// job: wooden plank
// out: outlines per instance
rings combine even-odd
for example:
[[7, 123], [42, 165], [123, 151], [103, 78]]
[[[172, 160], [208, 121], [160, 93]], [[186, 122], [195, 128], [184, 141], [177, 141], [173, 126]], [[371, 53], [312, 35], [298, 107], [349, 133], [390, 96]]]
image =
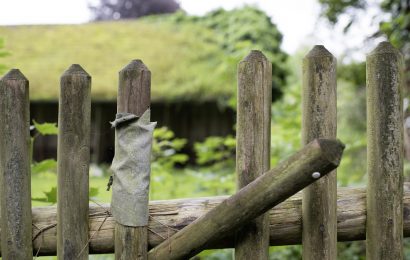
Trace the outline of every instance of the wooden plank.
[[402, 202], [403, 192], [403, 128], [402, 91], [404, 78], [403, 71], [404, 67], [402, 54], [387, 42], [382, 42], [367, 57], [367, 154], [368, 184], [367, 189], [368, 193], [367, 200], [368, 215], [367, 222], [367, 259], [403, 259], [403, 206]]
[[[191, 198], [156, 201], [151, 201], [149, 207], [150, 217], [148, 229], [149, 247], [152, 248], [158, 245], [177, 232], [222, 203], [228, 196]], [[349, 241], [364, 240], [366, 236], [366, 188], [349, 188], [339, 187], [338, 192], [337, 221], [338, 241]], [[300, 244], [302, 240], [302, 193], [300, 192], [269, 210], [270, 228], [269, 233], [271, 246]], [[114, 237], [115, 221], [109, 213], [110, 208], [109, 204], [96, 205], [91, 203], [89, 215], [90, 223], [90, 240], [89, 252], [95, 254], [114, 253]], [[57, 214], [55, 206], [33, 208], [33, 242], [34, 252], [39, 251], [39, 255], [56, 255], [56, 232]], [[405, 213], [410, 211], [410, 183], [405, 183], [404, 190], [403, 232], [405, 237], [410, 237], [410, 214]], [[214, 243], [206, 245], [206, 249], [225, 248], [234, 248], [234, 235], [231, 231], [227, 237], [222, 238]]]
[[[151, 73], [141, 60], [133, 60], [124, 68], [119, 73], [119, 83], [117, 103], [117, 113], [126, 112], [141, 116], [150, 106]], [[119, 260], [136, 259], [147, 259], [148, 243], [148, 232], [146, 226], [138, 227], [134, 227], [124, 226], [118, 223], [115, 225], [115, 259]]]
[[89, 209], [89, 174], [90, 152], [91, 99], [90, 95], [91, 87], [91, 76], [79, 65], [74, 63], [61, 77], [61, 84], [60, 93], [58, 127], [59, 127], [57, 156], [58, 160], [58, 200], [57, 251], [58, 259], [88, 259], [88, 243], [89, 225], [88, 221]]
[[1, 230], [1, 246], [3, 254], [3, 259], [32, 259], [32, 241], [31, 243], [32, 232], [30, 161], [29, 108], [29, 82], [21, 72], [16, 69], [11, 69], [0, 81], [0, 190], [1, 220], [0, 224]]
[[[303, 84], [302, 107], [302, 141], [305, 145], [316, 138], [336, 138], [337, 113], [336, 110], [336, 60], [332, 54], [322, 45], [316, 45], [306, 56], [303, 61]], [[303, 258], [315, 260], [322, 259], [337, 259], [337, 230], [336, 201], [337, 189], [336, 170], [330, 174], [306, 188], [303, 193], [303, 230], [302, 234], [303, 248]]]
[[[327, 139], [316, 139], [292, 156], [278, 165], [278, 166], [262, 175], [235, 194], [223, 202], [215, 208], [150, 251], [148, 255], [148, 259], [186, 259], [193, 256], [206, 248], [206, 245], [216, 241], [228, 233], [267, 211], [326, 174], [337, 167], [340, 161], [344, 147], [340, 141]], [[317, 171], [321, 173], [316, 175]]]
[[[237, 122], [236, 171], [238, 175], [238, 190], [244, 187], [270, 169], [270, 134], [271, 104], [272, 68], [271, 64], [261, 51], [252, 51], [238, 66], [238, 92], [237, 115]], [[235, 255], [235, 259], [269, 259], [269, 218], [268, 213], [260, 216], [248, 223], [238, 231], [236, 238]]]

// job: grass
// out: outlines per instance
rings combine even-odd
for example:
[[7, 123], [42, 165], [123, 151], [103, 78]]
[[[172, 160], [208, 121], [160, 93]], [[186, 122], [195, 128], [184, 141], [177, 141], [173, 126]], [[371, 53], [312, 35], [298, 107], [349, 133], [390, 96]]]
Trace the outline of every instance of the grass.
[[9, 68], [19, 68], [30, 81], [30, 93], [31, 99], [40, 100], [54, 100], [58, 98], [59, 80], [60, 76], [71, 64], [78, 63], [92, 76], [92, 98], [100, 100], [112, 100], [116, 98], [118, 77], [118, 71], [133, 59], [142, 59], [152, 73], [152, 101], [204, 100], [227, 99], [231, 97], [235, 91], [235, 66], [227, 66], [222, 60], [226, 56], [216, 42], [214, 34], [198, 25], [192, 24], [175, 24], [159, 19], [144, 19], [124, 21], [90, 23], [79, 25], [0, 26], [0, 37], [5, 39], [5, 48], [11, 55], [2, 58], [0, 62]]

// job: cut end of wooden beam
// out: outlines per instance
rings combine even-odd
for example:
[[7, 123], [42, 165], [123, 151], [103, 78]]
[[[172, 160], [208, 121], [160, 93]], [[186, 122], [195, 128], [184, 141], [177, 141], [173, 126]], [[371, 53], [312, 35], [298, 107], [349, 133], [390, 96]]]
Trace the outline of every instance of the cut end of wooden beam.
[[124, 71], [131, 71], [142, 70], [149, 71], [149, 70], [143, 62], [139, 59], [134, 59], [136, 60], [133, 60], [120, 71], [120, 73]]
[[401, 55], [401, 52], [393, 46], [390, 42], [386, 41], [384, 41], [378, 44], [378, 45], [368, 56], [378, 55], [383, 54], [390, 54]]
[[330, 139], [317, 139], [314, 141], [316, 141], [324, 152], [323, 153], [326, 157], [327, 160], [332, 163], [335, 167], [339, 166], [343, 153], [345, 146], [340, 140]]
[[74, 75], [79, 76], [85, 76], [83, 77], [91, 78], [91, 76], [78, 64], [73, 64], [63, 73], [62, 77], [70, 76]]
[[251, 50], [251, 51], [243, 60], [243, 62], [251, 62], [256, 61], [254, 62], [268, 61], [268, 60], [264, 54], [260, 51], [258, 50]]
[[324, 57], [330, 57], [334, 58], [333, 54], [326, 49], [323, 45], [315, 45], [312, 49], [305, 57], [306, 58]]
[[28, 80], [19, 69], [12, 69], [0, 79], [3, 80], [21, 80], [28, 81]]

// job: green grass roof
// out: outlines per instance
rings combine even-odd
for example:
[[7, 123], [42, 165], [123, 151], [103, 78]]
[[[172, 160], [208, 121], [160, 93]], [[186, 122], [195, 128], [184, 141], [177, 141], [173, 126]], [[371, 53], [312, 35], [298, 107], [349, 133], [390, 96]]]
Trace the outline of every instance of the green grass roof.
[[197, 25], [178, 25], [152, 19], [141, 19], [137, 21], [126, 21], [91, 23], [80, 25], [15, 26], [0, 27], [0, 37], [5, 39], [5, 49], [12, 54], [0, 59], [0, 63], [5, 65], [9, 68], [19, 68], [30, 81], [30, 98], [37, 100], [57, 100], [59, 91], [59, 79], [62, 74], [71, 64], [78, 63], [92, 76], [92, 93], [93, 99], [104, 100], [114, 100], [116, 96], [118, 83], [118, 72], [133, 59], [142, 59], [152, 73], [152, 101], [163, 101], [192, 100], [198, 101], [227, 99], [233, 96], [235, 92], [235, 77], [236, 66], [228, 65], [223, 62], [224, 53], [213, 40], [214, 37], [211, 32]]

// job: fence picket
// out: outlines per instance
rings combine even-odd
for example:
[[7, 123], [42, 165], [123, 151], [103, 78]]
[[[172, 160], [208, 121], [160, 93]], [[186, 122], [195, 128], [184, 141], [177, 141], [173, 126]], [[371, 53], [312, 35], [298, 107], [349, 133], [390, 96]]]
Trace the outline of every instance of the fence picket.
[[0, 172], [1, 220], [1, 246], [3, 259], [32, 259], [32, 228], [30, 162], [29, 107], [29, 82], [21, 72], [17, 69], [13, 69], [0, 80]]
[[[305, 145], [316, 138], [336, 138], [336, 124], [337, 119], [336, 114], [336, 60], [332, 54], [323, 46], [317, 45], [307, 54], [303, 61], [302, 129], [302, 141]], [[317, 182], [304, 189], [302, 202], [303, 222], [302, 242], [303, 246], [303, 258], [315, 260], [320, 259], [337, 259], [337, 215], [336, 211], [337, 197], [337, 189], [336, 170]]]
[[403, 148], [403, 111], [402, 107], [403, 69], [403, 56], [389, 42], [382, 42], [367, 57], [367, 159], [368, 178], [367, 191], [367, 222], [366, 226], [367, 242], [367, 259], [403, 259]]
[[91, 89], [91, 77], [80, 65], [74, 64], [61, 76], [61, 84], [59, 106], [59, 114], [58, 125], [59, 129], [58, 140], [58, 150], [57, 154], [58, 160], [58, 202], [57, 206], [58, 210], [57, 221], [57, 253], [58, 259], [70, 260], [73, 259], [88, 259], [88, 241], [89, 225], [88, 221], [89, 209], [89, 179], [90, 145], [91, 101], [90, 93]]
[[[271, 107], [272, 99], [271, 95], [272, 73], [272, 65], [260, 51], [252, 51], [238, 66], [238, 90], [237, 113], [237, 127], [236, 170], [238, 177], [238, 190], [242, 188], [267, 171], [270, 167], [270, 134]], [[267, 213], [246, 224], [236, 234], [235, 259], [269, 259], [269, 217]]]
[[[151, 73], [141, 60], [134, 60], [119, 72], [119, 83], [117, 103], [117, 113], [126, 112], [134, 114], [139, 117], [150, 107]], [[116, 222], [115, 231], [115, 259], [138, 259], [140, 260], [147, 259], [148, 241], [148, 233], [147, 226], [135, 227], [124, 226]]]

